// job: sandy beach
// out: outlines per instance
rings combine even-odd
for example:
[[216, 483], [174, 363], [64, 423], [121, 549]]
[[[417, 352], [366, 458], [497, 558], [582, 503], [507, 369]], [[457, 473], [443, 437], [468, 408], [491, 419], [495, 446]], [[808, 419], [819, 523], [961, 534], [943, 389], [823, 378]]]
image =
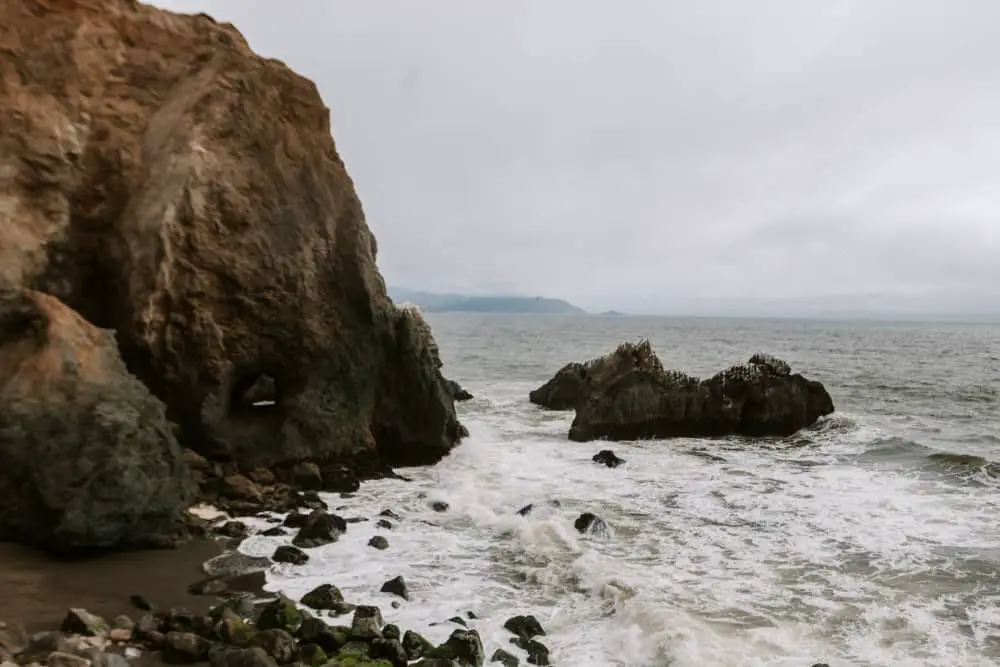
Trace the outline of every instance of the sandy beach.
[[[105, 555], [90, 559], [56, 560], [37, 551], [11, 544], [0, 543], [0, 618], [14, 626], [21, 624], [29, 633], [58, 627], [68, 608], [79, 607], [108, 619], [124, 613], [135, 619], [142, 613], [129, 602], [130, 596], [140, 594], [159, 608], [183, 607], [195, 613], [203, 612], [219, 600], [213, 596], [195, 596], [188, 592], [188, 585], [205, 577], [201, 567], [203, 562], [222, 553], [225, 545], [221, 540], [195, 540], [175, 549], [140, 551]], [[258, 590], [263, 581], [263, 572], [230, 581], [230, 590]]]

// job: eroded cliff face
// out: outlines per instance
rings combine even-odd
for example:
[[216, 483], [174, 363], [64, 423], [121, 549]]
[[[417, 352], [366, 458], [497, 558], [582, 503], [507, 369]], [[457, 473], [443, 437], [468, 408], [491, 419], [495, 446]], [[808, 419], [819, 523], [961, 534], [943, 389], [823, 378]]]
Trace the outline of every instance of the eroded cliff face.
[[376, 243], [330, 133], [329, 113], [313, 84], [277, 61], [256, 56], [235, 28], [203, 16], [177, 15], [127, 0], [15, 0], [0, 9], [0, 278], [54, 296], [95, 326], [114, 330], [126, 365], [167, 407], [167, 416], [180, 425], [180, 442], [210, 457], [252, 465], [381, 455], [385, 463], [430, 463], [445, 455], [463, 434], [439, 371], [405, 315], [389, 301], [375, 262]]

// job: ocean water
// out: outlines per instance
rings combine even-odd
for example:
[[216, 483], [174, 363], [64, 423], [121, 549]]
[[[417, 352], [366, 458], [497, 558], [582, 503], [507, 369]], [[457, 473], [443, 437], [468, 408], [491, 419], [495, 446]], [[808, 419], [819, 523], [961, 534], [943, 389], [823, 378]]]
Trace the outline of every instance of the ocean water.
[[[447, 371], [477, 397], [459, 408], [472, 436], [434, 468], [399, 470], [413, 481], [385, 480], [366, 484], [352, 498], [328, 497], [344, 517], [366, 517], [335, 544], [312, 550], [307, 566], [274, 566], [267, 586], [296, 598], [320, 583], [335, 583], [353, 603], [378, 603], [387, 619], [441, 642], [458, 626], [446, 620], [473, 611], [488, 656], [498, 647], [524, 658], [501, 625], [512, 614], [534, 613], [546, 629], [552, 664], [570, 667], [645, 666], [698, 667], [808, 666], [981, 667], [1000, 665], [1000, 326], [698, 319], [429, 315]], [[807, 431], [785, 440], [689, 439], [611, 444], [627, 464], [612, 470], [590, 462], [603, 443], [572, 444], [566, 437], [572, 414], [545, 412], [529, 404], [526, 395], [568, 361], [589, 359], [637, 337], [648, 337], [667, 366], [705, 376], [764, 350], [828, 386], [839, 411]], [[607, 535], [578, 535], [572, 524], [583, 511], [595, 512], [611, 527]], [[393, 596], [378, 592], [382, 582], [399, 574], [406, 578], [412, 599], [393, 609]], [[282, 539], [255, 536], [240, 547], [249, 554], [270, 555]], [[374, 519], [385, 508], [401, 515], [392, 530], [377, 530]], [[386, 535], [391, 548], [380, 552], [366, 545], [374, 534]], [[451, 505], [443, 514], [429, 507], [438, 499]], [[515, 513], [528, 502], [537, 506], [526, 518]]]

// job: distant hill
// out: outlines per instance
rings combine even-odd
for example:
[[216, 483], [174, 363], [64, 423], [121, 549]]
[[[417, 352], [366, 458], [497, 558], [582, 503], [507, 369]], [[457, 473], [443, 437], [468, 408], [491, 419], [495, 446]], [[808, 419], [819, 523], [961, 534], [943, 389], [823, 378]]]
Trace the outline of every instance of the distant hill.
[[587, 314], [584, 310], [564, 300], [540, 297], [508, 296], [481, 296], [431, 293], [394, 287], [389, 287], [388, 292], [393, 301], [399, 303], [412, 303], [429, 312], [519, 313], [530, 314]]

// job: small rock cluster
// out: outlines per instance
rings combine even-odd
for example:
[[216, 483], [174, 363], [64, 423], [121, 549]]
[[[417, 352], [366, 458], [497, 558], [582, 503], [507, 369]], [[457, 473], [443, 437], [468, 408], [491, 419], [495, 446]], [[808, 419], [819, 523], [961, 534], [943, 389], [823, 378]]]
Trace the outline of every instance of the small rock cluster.
[[[297, 667], [403, 667], [412, 664], [424, 667], [482, 667], [486, 661], [479, 632], [463, 628], [454, 630], [446, 641], [436, 646], [414, 631], [402, 631], [396, 626], [384, 623], [380, 610], [375, 606], [357, 605], [349, 625], [330, 625], [283, 596], [257, 607], [248, 597], [235, 597], [199, 616], [182, 609], [148, 613], [136, 621], [122, 615], [111, 623], [82, 609], [70, 609], [59, 631], [40, 632], [18, 643], [0, 628], [0, 663], [30, 667], [122, 667], [150, 652], [166, 664], [183, 665], [208, 662], [214, 667], [275, 667], [288, 664]], [[304, 598], [302, 603], [328, 609], [344, 601], [334, 586], [318, 588]]]

